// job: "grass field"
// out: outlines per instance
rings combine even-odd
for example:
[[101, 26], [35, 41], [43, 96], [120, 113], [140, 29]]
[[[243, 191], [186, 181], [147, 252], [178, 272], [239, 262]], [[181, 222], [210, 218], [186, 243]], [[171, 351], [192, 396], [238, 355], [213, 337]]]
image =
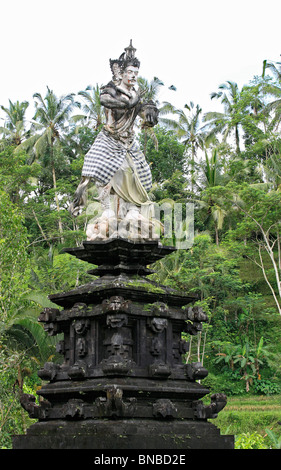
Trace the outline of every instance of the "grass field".
[[241, 434], [253, 435], [258, 435], [262, 437], [266, 446], [273, 448], [276, 443], [272, 442], [272, 437], [281, 442], [281, 395], [263, 396], [250, 396], [233, 397], [229, 397], [226, 407], [221, 411], [216, 419], [211, 420], [220, 430], [222, 434], [231, 434], [235, 436], [235, 442]]

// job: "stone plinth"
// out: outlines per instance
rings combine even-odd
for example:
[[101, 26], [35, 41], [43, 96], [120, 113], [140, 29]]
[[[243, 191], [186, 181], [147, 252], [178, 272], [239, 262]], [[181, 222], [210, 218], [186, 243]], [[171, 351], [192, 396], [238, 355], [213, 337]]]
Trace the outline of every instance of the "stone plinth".
[[64, 310], [45, 308], [39, 318], [49, 335], [63, 334], [63, 339], [56, 345], [63, 358], [62, 364], [46, 363], [38, 375], [47, 383], [38, 391], [42, 401], [37, 405], [33, 396], [23, 395], [22, 405], [37, 422], [29, 428], [26, 436], [15, 436], [13, 448], [118, 449], [188, 449], [233, 448], [233, 436], [220, 436], [219, 430], [207, 418], [215, 418], [226, 403], [226, 397], [221, 394], [212, 395], [210, 405], [204, 405], [201, 400], [210, 391], [198, 382], [209, 374], [200, 363], [184, 363], [182, 357], [188, 350], [188, 344], [182, 337], [182, 332], [192, 335], [197, 334], [207, 317], [201, 309], [192, 306], [197, 298], [157, 284], [146, 278], [151, 272], [149, 265], [174, 251], [173, 247], [163, 247], [157, 241], [135, 242], [119, 239], [104, 242], [84, 242], [82, 248], [65, 250], [70, 254], [98, 266], [90, 272], [100, 277], [69, 292], [51, 295], [50, 299]]

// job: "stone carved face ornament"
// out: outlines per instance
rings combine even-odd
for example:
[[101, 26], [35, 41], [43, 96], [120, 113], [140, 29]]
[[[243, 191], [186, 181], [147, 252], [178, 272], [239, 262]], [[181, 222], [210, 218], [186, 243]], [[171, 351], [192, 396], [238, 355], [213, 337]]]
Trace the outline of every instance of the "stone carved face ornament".
[[73, 325], [75, 330], [77, 334], [81, 335], [85, 334], [85, 333], [89, 326], [89, 320], [80, 319], [78, 320], [74, 320]]
[[114, 296], [109, 299], [105, 299], [102, 303], [102, 309], [104, 313], [111, 312], [128, 312], [129, 310], [130, 301], [125, 301], [123, 297], [119, 296]]
[[167, 328], [167, 319], [163, 318], [156, 318], [158, 317], [151, 319], [150, 324], [151, 329], [156, 333], [160, 333], [161, 332], [166, 328]]
[[115, 315], [107, 315], [106, 321], [107, 325], [111, 327], [112, 328], [120, 328], [128, 323], [128, 319], [127, 315], [123, 314], [117, 314]]
[[163, 315], [168, 313], [169, 309], [167, 305], [165, 303], [161, 302], [156, 302], [151, 306], [151, 310], [153, 314], [158, 315], [162, 314]]
[[113, 62], [111, 66], [111, 68], [113, 76], [113, 81], [117, 83], [120, 83], [122, 78], [122, 75], [120, 67], [118, 63], [117, 62]]

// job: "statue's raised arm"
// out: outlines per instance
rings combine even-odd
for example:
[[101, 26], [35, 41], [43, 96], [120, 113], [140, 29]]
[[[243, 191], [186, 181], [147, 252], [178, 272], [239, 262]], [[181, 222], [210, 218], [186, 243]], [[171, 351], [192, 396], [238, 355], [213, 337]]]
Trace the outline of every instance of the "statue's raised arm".
[[135, 49], [131, 42], [123, 54], [116, 60], [109, 59], [112, 73], [112, 80], [101, 89], [100, 100], [105, 109], [106, 123], [85, 157], [82, 172], [82, 179], [75, 194], [71, 210], [74, 215], [78, 213], [84, 201], [83, 196], [85, 189], [91, 180], [95, 183], [99, 194], [99, 198], [102, 208], [102, 215], [87, 226], [87, 240], [101, 240], [111, 237], [119, 236], [126, 238], [156, 238], [154, 230], [153, 205], [150, 200], [147, 192], [151, 189], [152, 181], [150, 168], [135, 139], [134, 126], [135, 121], [138, 115], [143, 119], [142, 127], [152, 127], [158, 123], [158, 109], [152, 101], [143, 102], [140, 94], [136, 87], [140, 63], [135, 56]]

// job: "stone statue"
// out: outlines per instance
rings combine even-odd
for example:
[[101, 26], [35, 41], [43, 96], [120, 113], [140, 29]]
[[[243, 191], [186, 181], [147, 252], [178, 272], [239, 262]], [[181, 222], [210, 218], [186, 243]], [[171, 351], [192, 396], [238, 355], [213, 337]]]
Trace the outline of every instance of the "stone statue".
[[152, 179], [150, 168], [135, 139], [134, 126], [135, 119], [139, 116], [143, 119], [142, 127], [152, 127], [158, 123], [158, 109], [152, 101], [142, 102], [141, 95], [137, 89], [136, 85], [140, 62], [135, 56], [136, 49], [131, 44], [126, 48], [124, 53], [116, 60], [110, 60], [110, 66], [113, 76], [111, 81], [101, 89], [100, 100], [105, 109], [106, 123], [85, 157], [82, 172], [82, 178], [74, 196], [74, 201], [70, 208], [72, 214], [77, 216], [85, 202], [85, 191], [90, 181], [94, 182], [98, 191], [98, 198], [102, 207], [102, 215], [89, 223], [86, 232], [88, 241], [101, 240], [111, 237], [120, 236], [126, 238], [158, 238], [154, 231], [155, 221], [152, 204], [147, 193], [152, 187]]

